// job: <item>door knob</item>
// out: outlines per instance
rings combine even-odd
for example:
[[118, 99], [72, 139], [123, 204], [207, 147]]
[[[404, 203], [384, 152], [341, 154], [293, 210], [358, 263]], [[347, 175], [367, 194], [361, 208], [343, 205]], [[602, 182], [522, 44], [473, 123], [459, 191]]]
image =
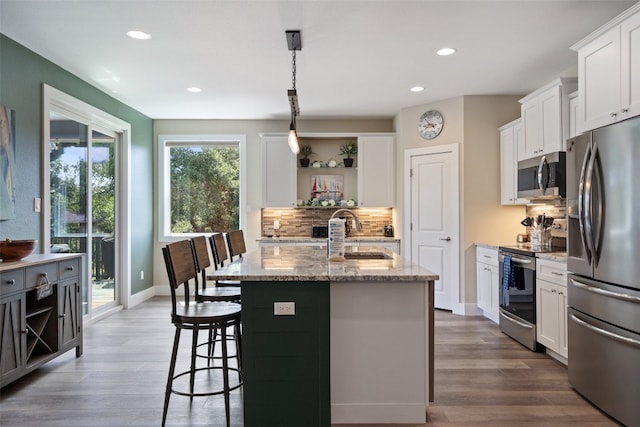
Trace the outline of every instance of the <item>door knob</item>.
[[439, 240], [446, 241], [451, 241], [451, 239], [448, 235], [446, 238], [442, 238]]

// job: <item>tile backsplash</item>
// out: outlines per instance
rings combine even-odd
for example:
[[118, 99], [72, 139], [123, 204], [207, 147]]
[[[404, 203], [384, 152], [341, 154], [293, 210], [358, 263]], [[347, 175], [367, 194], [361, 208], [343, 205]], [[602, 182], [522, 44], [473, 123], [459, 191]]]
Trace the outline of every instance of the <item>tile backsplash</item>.
[[[311, 237], [311, 227], [315, 225], [327, 225], [329, 218], [337, 209], [331, 208], [263, 208], [261, 215], [262, 236], [294, 237]], [[384, 226], [393, 224], [393, 208], [353, 208], [352, 210], [358, 217], [363, 227], [363, 231], [359, 232], [352, 228], [350, 233], [351, 237], [376, 236], [384, 236]], [[274, 221], [280, 221], [280, 230], [274, 230]], [[351, 217], [348, 213], [344, 217]]]

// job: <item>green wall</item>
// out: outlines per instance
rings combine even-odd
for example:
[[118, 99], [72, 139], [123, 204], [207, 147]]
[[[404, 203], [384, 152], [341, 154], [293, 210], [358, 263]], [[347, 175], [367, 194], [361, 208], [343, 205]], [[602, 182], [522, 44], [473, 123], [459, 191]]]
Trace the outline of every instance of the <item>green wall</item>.
[[[131, 108], [0, 33], [0, 103], [16, 112], [16, 174], [14, 178], [16, 185], [16, 219], [0, 221], [0, 239], [41, 239], [41, 214], [33, 212], [33, 198], [42, 197], [42, 83], [47, 84], [131, 124], [131, 186], [128, 190], [131, 194], [131, 293], [136, 293], [152, 286], [153, 255], [153, 123], [152, 119]], [[140, 270], [147, 272], [145, 281], [140, 280]]]

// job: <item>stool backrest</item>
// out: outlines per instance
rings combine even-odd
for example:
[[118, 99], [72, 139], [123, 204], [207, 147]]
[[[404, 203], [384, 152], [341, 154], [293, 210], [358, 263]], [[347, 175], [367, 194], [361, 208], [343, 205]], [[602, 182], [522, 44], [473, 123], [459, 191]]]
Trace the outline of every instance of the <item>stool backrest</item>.
[[[201, 274], [201, 285], [202, 289], [206, 289], [206, 269], [211, 266], [211, 263], [207, 246], [207, 240], [205, 236], [197, 236], [191, 239], [196, 266], [196, 272]], [[196, 295], [198, 290], [198, 279], [196, 274]]]
[[229, 252], [230, 258], [233, 262], [233, 257], [237, 255], [242, 258], [242, 254], [246, 253], [246, 249], [243, 231], [241, 230], [235, 230], [233, 231], [229, 231], [226, 235], [227, 241], [229, 248]]
[[164, 258], [170, 285], [173, 310], [174, 316], [176, 312], [177, 298], [176, 291], [183, 284], [185, 293], [184, 298], [185, 304], [189, 305], [189, 282], [197, 277], [195, 261], [192, 245], [190, 240], [184, 240], [169, 244], [163, 248], [163, 254]]
[[210, 237], [210, 245], [214, 254], [215, 264], [216, 269], [222, 266], [224, 266], [224, 262], [228, 260], [228, 253], [226, 247], [225, 239], [223, 233], [216, 233]]

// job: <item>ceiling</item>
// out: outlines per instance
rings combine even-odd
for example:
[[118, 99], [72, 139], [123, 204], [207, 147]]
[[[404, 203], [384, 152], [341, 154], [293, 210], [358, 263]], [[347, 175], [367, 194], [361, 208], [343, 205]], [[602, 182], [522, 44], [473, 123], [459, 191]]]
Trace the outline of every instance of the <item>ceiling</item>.
[[[301, 30], [302, 50], [297, 53], [297, 89], [302, 119], [331, 118], [392, 118], [403, 108], [463, 95], [504, 94], [526, 94], [557, 77], [576, 74], [577, 55], [569, 47], [635, 3], [635, 1], [545, 0], [462, 1], [398, 0], [252, 0], [83, 0], [1, 0], [0, 5], [0, 32], [146, 115], [156, 119], [269, 119], [290, 117], [287, 91], [292, 85], [291, 53], [286, 44], [285, 29]], [[151, 40], [132, 40], [124, 34], [133, 29], [151, 33]], [[456, 48], [458, 53], [447, 57], [436, 56], [437, 49], [447, 46]], [[419, 84], [425, 91], [413, 94], [408, 88]], [[190, 85], [202, 88], [200, 94], [185, 91]]]

